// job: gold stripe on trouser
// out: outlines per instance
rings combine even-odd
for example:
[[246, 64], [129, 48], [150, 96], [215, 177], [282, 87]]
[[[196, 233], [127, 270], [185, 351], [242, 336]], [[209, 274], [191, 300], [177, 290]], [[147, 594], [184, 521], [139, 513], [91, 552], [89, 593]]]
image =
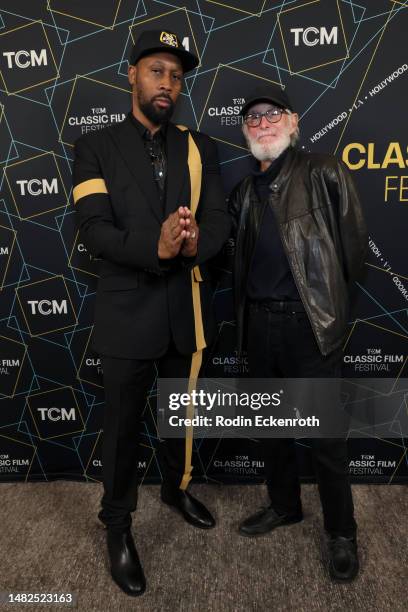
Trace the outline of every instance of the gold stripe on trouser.
[[[192, 459], [193, 433], [193, 426], [187, 426], [185, 433], [185, 464], [183, 477], [179, 488], [185, 491], [191, 479], [191, 472], [193, 468], [191, 461]], [[204, 351], [200, 350], [193, 353], [192, 358], [189, 381], [188, 388], [189, 395], [196, 386], [202, 362], [202, 352]], [[194, 407], [191, 403], [187, 406], [186, 413], [186, 418], [191, 419], [194, 417]]]
[[82, 198], [86, 196], [101, 193], [107, 194], [108, 192], [104, 179], [100, 178], [96, 178], [94, 179], [90, 179], [80, 183], [73, 190], [73, 199], [75, 204]]

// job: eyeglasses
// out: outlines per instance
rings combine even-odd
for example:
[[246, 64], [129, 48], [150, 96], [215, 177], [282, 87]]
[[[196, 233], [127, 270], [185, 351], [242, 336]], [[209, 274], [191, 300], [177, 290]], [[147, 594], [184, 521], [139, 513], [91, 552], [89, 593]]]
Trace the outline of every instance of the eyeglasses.
[[275, 123], [279, 122], [283, 113], [288, 114], [287, 110], [280, 108], [273, 108], [261, 113], [255, 113], [249, 114], [244, 117], [244, 121], [248, 126], [252, 127], [256, 127], [260, 125], [264, 115], [269, 123]]

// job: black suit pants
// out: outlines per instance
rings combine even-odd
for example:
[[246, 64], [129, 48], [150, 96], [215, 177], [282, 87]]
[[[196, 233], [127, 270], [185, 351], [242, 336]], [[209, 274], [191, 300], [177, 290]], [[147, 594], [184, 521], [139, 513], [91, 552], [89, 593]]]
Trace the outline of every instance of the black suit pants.
[[[101, 502], [102, 508], [98, 518], [110, 529], [123, 530], [131, 525], [131, 513], [136, 509], [139, 480], [137, 467], [140, 456], [140, 437], [141, 418], [146, 402], [147, 395], [154, 379], [154, 366], [156, 362], [158, 378], [197, 378], [201, 364], [202, 350], [189, 356], [181, 355], [172, 344], [164, 355], [155, 361], [150, 360], [123, 359], [101, 355], [104, 380], [105, 396], [104, 426], [102, 448], [102, 468], [104, 492]], [[188, 429], [186, 437], [163, 440], [158, 446], [158, 458], [163, 480], [174, 487], [185, 489], [191, 479], [192, 429]]]
[[[248, 358], [251, 377], [260, 378], [278, 377], [283, 378], [336, 378], [341, 376], [342, 350], [337, 350], [327, 356], [321, 355], [309, 321], [306, 312], [274, 312], [269, 306], [254, 302], [249, 306]], [[332, 535], [353, 536], [356, 530], [351, 489], [349, 481], [347, 443], [345, 439], [310, 439], [308, 443], [311, 449], [313, 461], [323, 513], [325, 530]], [[301, 511], [300, 484], [294, 439], [271, 438], [259, 440], [265, 462], [265, 467], [268, 490], [272, 505], [279, 513], [296, 513]]]

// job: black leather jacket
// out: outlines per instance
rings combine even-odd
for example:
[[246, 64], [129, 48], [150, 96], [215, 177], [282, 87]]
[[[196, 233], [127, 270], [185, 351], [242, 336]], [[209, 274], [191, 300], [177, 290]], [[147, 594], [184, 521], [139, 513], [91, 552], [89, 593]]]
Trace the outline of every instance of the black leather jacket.
[[[329, 155], [309, 154], [290, 147], [280, 172], [271, 184], [269, 202], [276, 216], [284, 249], [297, 287], [311, 324], [321, 353], [327, 355], [341, 345], [345, 336], [349, 306], [349, 284], [359, 276], [368, 245], [368, 237], [360, 203], [352, 178], [344, 163]], [[238, 350], [242, 351], [245, 328], [246, 294], [248, 274], [266, 203], [260, 203], [254, 189], [252, 175], [242, 180], [233, 190], [229, 199], [229, 208], [233, 221], [233, 259], [234, 295], [238, 333]]]

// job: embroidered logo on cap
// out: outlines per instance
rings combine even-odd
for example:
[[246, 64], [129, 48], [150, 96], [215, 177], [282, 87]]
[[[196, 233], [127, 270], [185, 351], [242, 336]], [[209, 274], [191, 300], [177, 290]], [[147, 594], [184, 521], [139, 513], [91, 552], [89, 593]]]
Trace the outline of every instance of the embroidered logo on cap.
[[175, 34], [170, 33], [163, 31], [160, 36], [160, 41], [163, 43], [173, 47], [177, 47], [179, 46], [177, 38]]

